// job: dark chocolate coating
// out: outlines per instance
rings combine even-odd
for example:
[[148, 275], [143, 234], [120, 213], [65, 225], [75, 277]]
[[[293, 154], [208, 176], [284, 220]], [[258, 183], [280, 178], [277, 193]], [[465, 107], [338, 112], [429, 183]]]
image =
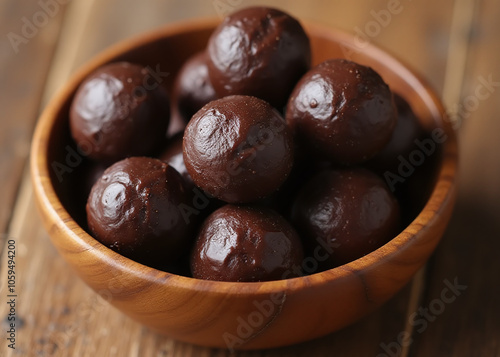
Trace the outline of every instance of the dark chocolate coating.
[[285, 105], [289, 95], [297, 81], [310, 68], [311, 54], [309, 39], [298, 21], [289, 15], [279, 10], [265, 7], [251, 7], [236, 12], [225, 18], [210, 37], [207, 50], [209, 56], [208, 65], [210, 78], [214, 88], [219, 97], [237, 94], [256, 96], [267, 101], [272, 105], [281, 110]]
[[286, 117], [288, 125], [292, 128], [300, 146], [307, 148], [313, 153], [337, 163], [346, 164], [354, 164], [363, 162], [377, 154], [390, 140], [396, 121], [396, 112], [391, 92], [388, 86], [378, 74], [370, 68], [342, 59], [335, 59], [326, 61], [315, 67], [303, 76], [295, 88], [288, 103]]
[[173, 96], [173, 103], [181, 118], [187, 123], [196, 112], [206, 104], [218, 98], [208, 76], [207, 59], [206, 52], [200, 52], [188, 59], [180, 70], [174, 83]]
[[326, 269], [347, 263], [363, 256], [380, 247], [394, 237], [398, 232], [400, 216], [398, 202], [382, 179], [375, 174], [365, 169], [355, 168], [339, 170], [326, 170], [319, 173], [310, 180], [299, 192], [293, 205], [292, 212], [292, 221], [302, 238], [306, 240], [310, 249], [321, 249], [321, 255], [326, 257], [320, 264]]
[[252, 207], [243, 207], [231, 205], [226, 205], [213, 213], [207, 218], [202, 227], [191, 255], [191, 268], [193, 277], [208, 280], [250, 282], [276, 280], [297, 276], [296, 272], [300, 270], [303, 259], [303, 250], [301, 242], [296, 232], [286, 220], [277, 213], [271, 210]]
[[399, 162], [398, 158], [401, 154], [404, 158], [408, 158], [411, 151], [416, 149], [415, 140], [420, 138], [424, 134], [424, 130], [416, 116], [407, 102], [401, 96], [394, 94], [394, 101], [396, 105], [398, 118], [393, 133], [389, 142], [377, 155], [367, 162], [367, 166], [375, 171], [383, 174], [385, 170], [397, 173]]
[[132, 157], [118, 162], [109, 167], [92, 188], [87, 204], [87, 217], [89, 229], [95, 238], [105, 245], [125, 256], [152, 267], [161, 268], [172, 264], [188, 250], [193, 233], [191, 225], [187, 224], [179, 209], [182, 204], [190, 206], [191, 202], [182, 178], [176, 170], [160, 160], [143, 157]]
[[292, 136], [281, 115], [265, 101], [254, 97], [244, 96], [229, 96], [209, 103], [193, 116], [185, 130], [183, 148], [185, 165], [195, 184], [209, 194], [229, 203], [251, 202], [266, 197], [280, 187], [287, 177], [293, 165], [293, 143]]
[[92, 159], [107, 163], [111, 163], [129, 156], [135, 156], [148, 155], [162, 144], [165, 138], [170, 117], [169, 100], [165, 91], [148, 69], [124, 61], [103, 66], [91, 74], [80, 86], [75, 95], [70, 111], [70, 125], [71, 133], [75, 141], [88, 155]]

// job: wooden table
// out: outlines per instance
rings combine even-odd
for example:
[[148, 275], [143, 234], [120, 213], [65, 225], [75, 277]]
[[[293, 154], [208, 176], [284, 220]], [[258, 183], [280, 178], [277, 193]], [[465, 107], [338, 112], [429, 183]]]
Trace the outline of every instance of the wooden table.
[[[442, 96], [459, 129], [461, 157], [459, 198], [454, 216], [445, 237], [425, 269], [421, 271], [407, 287], [382, 308], [351, 327], [317, 340], [276, 350], [236, 353], [246, 356], [500, 356], [500, 165], [500, 118], [500, 96], [497, 90], [500, 85], [500, 2], [493, 0], [448, 0], [296, 1], [274, 0], [265, 3], [282, 8], [299, 18], [342, 28], [358, 35], [361, 41], [371, 41], [393, 52], [425, 76]], [[1, 268], [0, 315], [1, 321], [0, 356], [227, 356], [229, 351], [200, 348], [160, 336], [139, 325], [111, 307], [81, 282], [56, 253], [40, 223], [34, 204], [27, 163], [32, 131], [37, 118], [47, 101], [75, 69], [93, 55], [114, 42], [160, 25], [193, 17], [220, 16], [237, 7], [253, 4], [258, 1], [228, 0], [107, 0], [103, 1], [83, 0], [0, 0], [0, 190]], [[9, 311], [7, 282], [8, 268], [8, 241], [16, 245], [16, 350], [9, 349], [7, 337]], [[443, 304], [442, 292], [447, 280], [467, 287], [454, 300]], [[398, 341], [403, 332], [411, 333], [411, 341]]]

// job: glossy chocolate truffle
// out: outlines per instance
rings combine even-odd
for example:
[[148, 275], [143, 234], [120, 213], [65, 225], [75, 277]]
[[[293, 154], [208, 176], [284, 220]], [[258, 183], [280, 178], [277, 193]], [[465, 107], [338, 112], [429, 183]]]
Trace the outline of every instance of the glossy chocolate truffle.
[[155, 77], [147, 68], [125, 62], [118, 62], [101, 67], [91, 74], [80, 86], [71, 105], [70, 114], [70, 125], [71, 133], [75, 141], [90, 158], [104, 162], [111, 163], [129, 156], [147, 155], [160, 146], [165, 138], [170, 116], [169, 101], [167, 94]]
[[87, 219], [89, 228], [93, 236], [102, 243], [121, 254], [144, 264], [159, 268], [172, 264], [188, 250], [193, 233], [192, 228], [186, 221], [181, 213], [180, 206], [191, 204], [183, 179], [177, 171], [160, 160], [143, 157], [132, 157], [118, 162], [109, 167], [92, 188], [87, 204]]
[[296, 276], [302, 264], [303, 256], [303, 249], [298, 235], [288, 222], [275, 211], [253, 207], [242, 207], [231, 205], [226, 205], [216, 211], [207, 218], [202, 227], [191, 255], [191, 268], [193, 277], [208, 280], [249, 282], [275, 280]]
[[289, 95], [297, 81], [309, 69], [311, 54], [309, 39], [298, 21], [289, 15], [279, 10], [263, 7], [251, 7], [236, 12], [225, 18], [210, 37], [208, 45], [208, 65], [210, 79], [219, 97], [237, 94], [256, 96], [267, 101], [272, 105], [281, 110], [285, 105]]
[[206, 104], [213, 100], [217, 99], [214, 89], [208, 76], [207, 59], [206, 52], [202, 52], [193, 56], [185, 62], [178, 74], [174, 85], [173, 96], [173, 105], [182, 119], [187, 123], [196, 112]]
[[295, 88], [288, 103], [286, 117], [288, 125], [292, 128], [300, 146], [308, 149], [312, 152], [334, 162], [344, 164], [356, 164], [367, 160], [379, 152], [390, 140], [396, 121], [396, 112], [391, 92], [388, 86], [378, 74], [372, 69], [344, 59], [334, 59], [323, 62], [304, 75]]
[[308, 182], [299, 192], [292, 208], [292, 221], [303, 239], [307, 241], [308, 247], [312, 250], [321, 250], [321, 254], [316, 255], [325, 257], [321, 264], [325, 268], [330, 268], [347, 263], [363, 256], [384, 244], [396, 235], [399, 227], [399, 207], [397, 201], [382, 179], [366, 169], [355, 168], [339, 170], [326, 170], [319, 173]]
[[293, 142], [291, 134], [280, 114], [266, 102], [258, 98], [246, 96], [229, 96], [209, 103], [193, 116], [185, 130], [183, 148], [185, 165], [195, 184], [209, 194], [229, 203], [251, 202], [266, 197], [280, 187], [287, 177], [293, 165]]
[[413, 150], [418, 149], [415, 143], [415, 141], [424, 135], [424, 130], [416, 116], [407, 102], [401, 96], [394, 94], [394, 100], [397, 110], [398, 119], [389, 143], [374, 157], [366, 165], [374, 170], [383, 174], [386, 170], [397, 172], [398, 166], [400, 162], [399, 157], [407, 158]]

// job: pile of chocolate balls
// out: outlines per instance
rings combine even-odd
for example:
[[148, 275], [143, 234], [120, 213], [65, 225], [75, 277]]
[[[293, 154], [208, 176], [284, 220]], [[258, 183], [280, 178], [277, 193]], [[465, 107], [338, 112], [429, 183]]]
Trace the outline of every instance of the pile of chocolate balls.
[[[144, 87], [152, 77], [151, 68], [127, 62], [110, 63], [90, 74], [78, 88], [70, 109], [70, 131], [75, 143], [86, 150], [89, 159], [104, 168], [93, 175], [92, 186], [86, 204], [88, 231], [95, 239], [124, 256], [151, 267], [200, 279], [247, 282], [286, 279], [333, 268], [357, 259], [375, 250], [396, 236], [402, 228], [400, 203], [380, 173], [387, 170], [397, 156], [405, 153], [422, 131], [417, 119], [404, 99], [393, 93], [380, 75], [371, 68], [340, 58], [327, 60], [311, 68], [311, 51], [309, 38], [299, 22], [281, 10], [263, 7], [241, 9], [227, 17], [212, 33], [205, 51], [189, 58], [176, 75], [175, 85], [168, 93], [163, 85]], [[177, 135], [166, 137], [173, 115], [184, 121], [185, 129]]]

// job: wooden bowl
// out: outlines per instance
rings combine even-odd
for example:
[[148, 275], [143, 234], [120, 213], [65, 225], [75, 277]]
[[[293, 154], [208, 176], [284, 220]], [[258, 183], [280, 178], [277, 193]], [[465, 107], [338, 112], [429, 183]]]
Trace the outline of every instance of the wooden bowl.
[[292, 344], [312, 339], [343, 328], [374, 310], [400, 290], [426, 261], [437, 245], [450, 218], [455, 198], [455, 183], [457, 160], [456, 138], [439, 99], [420, 78], [394, 57], [373, 45], [358, 47], [353, 36], [334, 29], [308, 24], [304, 25], [311, 39], [314, 65], [328, 58], [345, 57], [372, 67], [378, 71], [395, 92], [399, 93], [409, 102], [424, 126], [442, 128], [448, 138], [441, 146], [438, 165], [434, 173], [435, 178], [429, 198], [416, 218], [397, 236], [376, 251], [341, 267], [308, 276], [286, 280], [257, 283], [240, 283], [204, 281], [164, 272], [139, 264], [112, 251], [91, 237], [77, 222], [78, 210], [71, 206], [79, 195], [71, 178], [79, 171], [81, 159], [68, 133], [68, 109], [77, 87], [88, 74], [105, 63], [122, 60], [140, 63], [170, 74], [164, 84], [169, 87], [176, 72], [186, 58], [203, 49], [217, 21], [203, 20], [165, 27], [114, 46], [89, 62], [76, 73], [46, 108], [37, 126], [32, 145], [31, 172], [37, 201], [45, 227], [58, 251], [88, 285], [127, 315], [152, 329], [176, 339], [201, 345], [239, 349], [261, 349]]

